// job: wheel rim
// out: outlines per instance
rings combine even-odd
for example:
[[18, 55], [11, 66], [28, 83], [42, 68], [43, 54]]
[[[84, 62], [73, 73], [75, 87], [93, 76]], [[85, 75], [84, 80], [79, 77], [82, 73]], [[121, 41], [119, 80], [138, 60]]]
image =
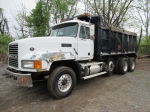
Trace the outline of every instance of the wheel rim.
[[59, 78], [58, 83], [58, 88], [61, 92], [65, 92], [69, 90], [72, 84], [72, 79], [70, 75], [68, 74], [64, 74]]
[[132, 59], [131, 64], [132, 71], [135, 67], [135, 63]]
[[127, 71], [128, 66], [127, 61], [124, 61], [123, 66], [123, 70], [126, 71]]
[[109, 71], [113, 71], [114, 68], [113, 61], [110, 61], [109, 64]]

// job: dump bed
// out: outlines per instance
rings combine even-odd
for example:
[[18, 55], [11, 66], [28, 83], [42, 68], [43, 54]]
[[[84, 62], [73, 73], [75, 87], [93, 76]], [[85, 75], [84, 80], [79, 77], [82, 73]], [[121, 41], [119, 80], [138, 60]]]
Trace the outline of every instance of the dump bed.
[[137, 51], [137, 35], [135, 33], [124, 30], [120, 28], [113, 27], [109, 27], [109, 25], [104, 24], [104, 23], [101, 16], [98, 17], [94, 16], [96, 17], [92, 17], [92, 19], [95, 25], [95, 43], [94, 48], [95, 56], [99, 55], [103, 56], [104, 55], [112, 55], [125, 54], [129, 54], [136, 53]]
[[[137, 37], [136, 33], [130, 32], [120, 28], [112, 27], [111, 27], [107, 24], [106, 24], [102, 18], [102, 16], [91, 16], [87, 14], [83, 14], [85, 15], [81, 15], [74, 17], [75, 18], [89, 22], [95, 24], [95, 32], [94, 49], [94, 57], [96, 58], [100, 56], [112, 55], [129, 54], [136, 54], [137, 50]], [[72, 18], [66, 19], [69, 20], [74, 19]]]

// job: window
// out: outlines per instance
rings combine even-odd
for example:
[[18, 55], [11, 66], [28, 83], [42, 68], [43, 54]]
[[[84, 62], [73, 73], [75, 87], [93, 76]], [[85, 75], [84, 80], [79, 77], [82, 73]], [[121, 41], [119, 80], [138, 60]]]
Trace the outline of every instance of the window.
[[87, 39], [90, 39], [90, 31], [89, 27], [85, 27], [85, 28]]
[[80, 27], [80, 31], [79, 38], [87, 39], [86, 38], [85, 31], [83, 26]]
[[51, 36], [61, 36], [72, 37], [76, 37], [78, 28], [78, 23], [67, 23], [59, 25], [53, 27], [51, 34]]
[[80, 29], [79, 38], [88, 39], [90, 39], [90, 31], [89, 27], [87, 27], [81, 26]]

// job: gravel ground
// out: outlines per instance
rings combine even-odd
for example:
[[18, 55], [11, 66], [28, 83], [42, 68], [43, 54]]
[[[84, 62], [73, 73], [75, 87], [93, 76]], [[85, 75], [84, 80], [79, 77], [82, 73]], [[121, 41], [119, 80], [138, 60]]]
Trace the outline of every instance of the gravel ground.
[[60, 100], [54, 98], [49, 94], [46, 86], [46, 82], [39, 82], [34, 84], [34, 87], [30, 88], [21, 87], [17, 87], [11, 80], [12, 79], [7, 79], [1, 75], [3, 72], [4, 74], [4, 69], [7, 65], [0, 65], [0, 110], [2, 112], [49, 112], [47, 111], [56, 112], [150, 112], [150, 59], [143, 59], [141, 60], [137, 60], [136, 70], [133, 72], [128, 72], [128, 73], [124, 75], [120, 75], [114, 74], [114, 75], [110, 77], [100, 76], [87, 80], [81, 82], [77, 84], [75, 91], [68, 97]]

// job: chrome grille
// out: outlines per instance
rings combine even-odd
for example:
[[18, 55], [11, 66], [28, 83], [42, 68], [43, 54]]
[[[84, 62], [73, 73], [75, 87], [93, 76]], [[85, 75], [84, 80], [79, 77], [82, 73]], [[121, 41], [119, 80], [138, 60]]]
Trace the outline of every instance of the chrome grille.
[[9, 66], [15, 67], [18, 68], [18, 44], [11, 44], [13, 45], [9, 45]]

